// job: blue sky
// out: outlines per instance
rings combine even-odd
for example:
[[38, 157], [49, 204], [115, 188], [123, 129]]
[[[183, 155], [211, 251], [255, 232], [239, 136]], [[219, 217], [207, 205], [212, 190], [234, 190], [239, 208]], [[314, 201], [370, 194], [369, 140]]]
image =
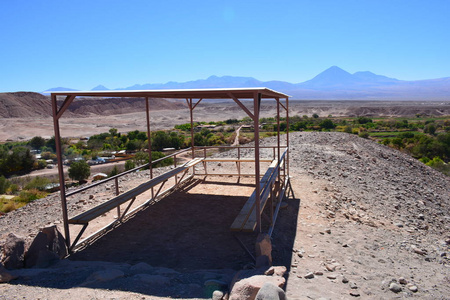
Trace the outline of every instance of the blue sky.
[[0, 92], [26, 90], [38, 92], [60, 86], [78, 89], [90, 89], [99, 84], [115, 88], [147, 83], [181, 82], [206, 78], [212, 75], [250, 76], [262, 80], [280, 80], [298, 83], [309, 79], [331, 66], [336, 65], [350, 72], [365, 71], [405, 80], [418, 80], [450, 76], [450, 0], [369, 0], [251, 1], [247, 0], [205, 1], [83, 0], [0, 0]]

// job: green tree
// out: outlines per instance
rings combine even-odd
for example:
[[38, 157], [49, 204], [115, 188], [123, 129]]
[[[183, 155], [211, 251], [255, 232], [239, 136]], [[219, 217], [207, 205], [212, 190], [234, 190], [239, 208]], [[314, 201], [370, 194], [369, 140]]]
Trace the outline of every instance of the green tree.
[[1, 176], [0, 177], [0, 194], [5, 194], [10, 185], [10, 183], [3, 175]]
[[148, 153], [144, 152], [137, 152], [133, 158], [135, 165], [140, 166], [145, 164], [149, 162], [149, 157]]
[[316, 119], [320, 117], [319, 116], [317, 113], [315, 113], [311, 116]]
[[90, 167], [86, 162], [82, 160], [83, 161], [78, 161], [71, 164], [68, 171], [69, 177], [74, 180], [78, 180], [80, 183], [89, 177], [90, 173]]
[[33, 149], [39, 150], [40, 149], [44, 146], [45, 146], [46, 142], [45, 139], [39, 136], [34, 136], [29, 142], [29, 144], [32, 148]]
[[3, 153], [3, 157], [0, 161], [0, 172], [7, 176], [18, 174], [24, 174], [28, 173], [32, 170], [34, 163], [34, 159], [31, 154], [30, 149], [23, 147], [15, 147], [8, 153]]
[[337, 126], [333, 123], [333, 121], [329, 119], [326, 119], [324, 120], [320, 123], [319, 124], [320, 127], [324, 129], [333, 129]]
[[118, 130], [115, 128], [111, 128], [109, 131], [109, 132], [112, 137], [117, 136]]
[[436, 131], [436, 126], [433, 124], [429, 124], [424, 127], [424, 132], [426, 133], [430, 133], [428, 134], [434, 135]]
[[363, 124], [372, 123], [372, 119], [369, 119], [371, 118], [360, 116], [362, 117], [358, 117], [356, 121], [359, 124]]

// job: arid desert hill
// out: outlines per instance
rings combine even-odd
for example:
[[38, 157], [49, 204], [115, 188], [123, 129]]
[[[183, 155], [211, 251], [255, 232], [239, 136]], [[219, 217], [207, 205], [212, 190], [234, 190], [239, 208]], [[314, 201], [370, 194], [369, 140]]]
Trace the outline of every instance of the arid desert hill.
[[[51, 112], [52, 108], [50, 98], [41, 94], [32, 92], [15, 92], [13, 93], [0, 93], [0, 116], [3, 118], [43, 117], [51, 117]], [[116, 98], [94, 99], [85, 99], [81, 98], [74, 101], [70, 106], [65, 116], [73, 117], [93, 115], [115, 115], [119, 114], [137, 112], [145, 110], [145, 102], [138, 98]], [[182, 104], [161, 99], [149, 99], [149, 103], [153, 110], [176, 110], [181, 108]], [[62, 100], [57, 100], [61, 104]]]
[[[88, 136], [105, 132], [112, 128], [117, 128], [119, 132], [127, 132], [137, 130], [146, 131], [145, 100], [133, 98], [83, 99], [77, 98], [72, 104], [60, 120], [62, 135], [68, 137]], [[441, 116], [450, 115], [450, 101], [361, 101], [347, 100], [331, 101], [309, 100], [289, 100], [290, 117], [296, 115], [302, 116], [306, 115], [310, 117], [314, 114], [324, 117], [331, 115], [335, 117], [353, 117], [357, 116], [384, 117], [414, 117], [418, 114], [422, 116]], [[54, 135], [50, 101], [47, 97], [40, 94], [28, 92], [0, 93], [0, 141], [30, 139], [35, 136], [49, 138]], [[171, 129], [175, 125], [189, 122], [189, 111], [184, 100], [170, 101], [162, 99], [149, 99], [152, 130]], [[223, 102], [203, 100], [194, 111], [194, 121], [222, 121], [233, 118], [240, 119], [248, 115], [232, 100]], [[263, 101], [261, 108], [261, 117], [272, 117], [276, 115], [276, 101]], [[251, 101], [243, 102], [251, 109]]]

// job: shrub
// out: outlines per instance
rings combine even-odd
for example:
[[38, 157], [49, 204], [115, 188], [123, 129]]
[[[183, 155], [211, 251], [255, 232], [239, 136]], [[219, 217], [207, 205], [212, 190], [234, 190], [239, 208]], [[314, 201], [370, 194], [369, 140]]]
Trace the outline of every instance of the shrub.
[[125, 163], [125, 170], [127, 171], [131, 169], [135, 168], [135, 164], [133, 160], [127, 160]]
[[443, 161], [443, 160], [438, 157], [434, 157], [433, 159], [428, 161], [426, 164], [427, 165], [447, 175], [448, 176], [450, 176], [450, 166]]
[[25, 185], [24, 189], [28, 190], [35, 189], [42, 191], [44, 191], [46, 186], [52, 182], [47, 178], [43, 177], [36, 176], [38, 177], [35, 177], [29, 182]]
[[15, 198], [11, 199], [17, 202], [24, 203], [26, 204], [35, 200], [38, 199], [45, 197], [47, 194], [46, 192], [40, 191], [36, 189], [31, 189], [29, 190], [24, 190], [20, 192], [18, 196], [14, 197]]
[[359, 137], [367, 139], [369, 138], [369, 133], [367, 132], [361, 132], [360, 134], [359, 132]]
[[90, 168], [88, 164], [84, 161], [79, 161], [72, 163], [68, 171], [69, 177], [74, 180], [78, 180], [80, 183], [89, 177], [90, 173]]
[[12, 200], [5, 200], [7, 201], [1, 200], [5, 198], [1, 198], [0, 201], [0, 211], [4, 213], [7, 213], [15, 210], [23, 206], [24, 205], [23, 203], [19, 204]]
[[356, 121], [357, 121], [358, 124], [363, 124], [372, 123], [372, 119], [371, 119], [367, 117], [358, 117]]
[[118, 170], [117, 166], [114, 166], [114, 167], [110, 172], [108, 176], [111, 177], [119, 174], [119, 170]]
[[[146, 164], [148, 164], [149, 160], [149, 156], [148, 153], [144, 152], [138, 152], [137, 154], [136, 152], [134, 159], [134, 163], [138, 166]], [[151, 167], [161, 167], [173, 164], [173, 158], [168, 158], [166, 159], [161, 161], [157, 163], [153, 163]], [[161, 152], [156, 151], [152, 151], [152, 161], [154, 161], [165, 156], [165, 154]]]
[[350, 126], [345, 126], [344, 128], [344, 132], [347, 133], [351, 134], [352, 132], [352, 127]]

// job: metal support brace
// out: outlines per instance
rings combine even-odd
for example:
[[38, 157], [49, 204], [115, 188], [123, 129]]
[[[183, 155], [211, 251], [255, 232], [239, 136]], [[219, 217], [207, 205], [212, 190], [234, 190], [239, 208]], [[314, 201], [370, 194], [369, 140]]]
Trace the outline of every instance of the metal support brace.
[[78, 234], [71, 246], [70, 246], [68, 250], [69, 254], [71, 254], [73, 249], [79, 240], [86, 229], [89, 223], [85, 223], [87, 224], [83, 224], [83, 226], [81, 230]]
[[121, 222], [122, 222], [123, 219], [126, 215], [128, 211], [129, 210], [136, 199], [136, 197], [133, 197], [132, 199], [125, 210], [122, 214], [122, 216], [118, 216], [118, 221]]
[[243, 249], [251, 258], [254, 262], [256, 262], [256, 258], [254, 256], [248, 249], [245, 245], [237, 236], [238, 235], [233, 234], [234, 238], [237, 240], [239, 244]]

